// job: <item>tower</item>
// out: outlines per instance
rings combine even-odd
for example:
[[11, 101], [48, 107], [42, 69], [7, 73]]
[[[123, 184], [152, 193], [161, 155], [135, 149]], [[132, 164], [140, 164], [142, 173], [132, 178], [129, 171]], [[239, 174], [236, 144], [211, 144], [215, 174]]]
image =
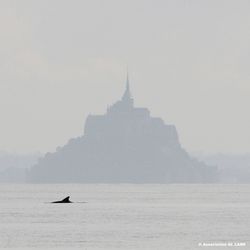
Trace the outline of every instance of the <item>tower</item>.
[[107, 112], [109, 114], [122, 114], [120, 113], [124, 114], [124, 112], [126, 113], [130, 112], [129, 113], [134, 109], [134, 105], [132, 96], [130, 91], [129, 78], [128, 71], [127, 73], [126, 86], [125, 91], [121, 99], [113, 104], [112, 106], [108, 107]]
[[127, 73], [126, 88], [124, 93], [122, 97], [122, 101], [124, 104], [125, 105], [131, 107], [133, 107], [133, 100], [130, 90], [129, 79], [129, 75], [127, 71]]

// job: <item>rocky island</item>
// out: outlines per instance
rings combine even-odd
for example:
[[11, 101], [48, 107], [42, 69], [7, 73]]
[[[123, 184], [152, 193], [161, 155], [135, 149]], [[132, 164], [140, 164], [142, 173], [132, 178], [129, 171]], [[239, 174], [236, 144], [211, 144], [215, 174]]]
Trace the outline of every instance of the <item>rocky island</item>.
[[151, 117], [149, 110], [145, 108], [134, 107], [134, 102], [130, 91], [129, 80], [127, 76], [126, 88], [122, 98], [107, 109], [107, 112], [103, 115], [89, 115], [86, 121], [83, 136], [71, 140], [64, 146], [59, 149], [54, 153], [48, 153], [42, 158], [30, 170], [28, 174], [28, 180], [32, 182], [79, 183], [202, 183], [215, 182], [217, 179], [217, 169], [207, 165], [193, 158], [184, 150], [180, 144], [175, 126], [167, 124], [160, 118]]

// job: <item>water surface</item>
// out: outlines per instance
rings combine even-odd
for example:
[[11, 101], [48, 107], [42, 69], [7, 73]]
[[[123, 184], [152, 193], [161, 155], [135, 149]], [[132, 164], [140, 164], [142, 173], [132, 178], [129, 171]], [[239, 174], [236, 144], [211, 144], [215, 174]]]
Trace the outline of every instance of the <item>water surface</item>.
[[[144, 185], [122, 184], [111, 185], [105, 184], [60, 184], [36, 185], [24, 184], [20, 185], [12, 184], [0, 184], [0, 248], [19, 249], [55, 249], [122, 250], [129, 249], [134, 250], [189, 249], [207, 249], [197, 245], [202, 242], [245, 242], [247, 247], [210, 247], [209, 249], [250, 249], [250, 185]], [[86, 201], [88, 203], [56, 204], [49, 204], [50, 201], [61, 199], [69, 195], [71, 196], [71, 200], [79, 202]]]

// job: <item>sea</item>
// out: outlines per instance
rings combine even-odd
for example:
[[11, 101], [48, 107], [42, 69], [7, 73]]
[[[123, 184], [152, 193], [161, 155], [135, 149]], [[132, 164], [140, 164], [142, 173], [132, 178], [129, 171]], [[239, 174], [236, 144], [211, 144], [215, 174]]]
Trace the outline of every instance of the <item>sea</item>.
[[[107, 250], [175, 250], [218, 249], [250, 249], [250, 185], [228, 184], [103, 184], [0, 184], [0, 249], [66, 249]], [[49, 202], [62, 199], [68, 196], [75, 203], [63, 204], [54, 204]]]

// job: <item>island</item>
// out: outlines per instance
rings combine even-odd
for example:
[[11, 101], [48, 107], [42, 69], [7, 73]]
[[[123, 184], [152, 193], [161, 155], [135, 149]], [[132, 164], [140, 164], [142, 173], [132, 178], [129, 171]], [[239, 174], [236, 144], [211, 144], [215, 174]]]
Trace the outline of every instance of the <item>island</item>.
[[69, 140], [65, 146], [61, 147], [54, 153], [48, 153], [37, 162], [30, 170], [27, 177], [29, 182], [38, 183], [208, 183], [217, 181], [217, 168], [213, 166], [208, 166], [204, 163], [190, 156], [181, 146], [175, 125], [167, 124], [160, 118], [151, 116], [150, 111], [146, 108], [134, 107], [134, 101], [131, 94], [128, 75], [127, 77], [125, 91], [121, 99], [108, 108], [105, 114], [101, 115], [89, 115], [86, 120], [83, 135]]

